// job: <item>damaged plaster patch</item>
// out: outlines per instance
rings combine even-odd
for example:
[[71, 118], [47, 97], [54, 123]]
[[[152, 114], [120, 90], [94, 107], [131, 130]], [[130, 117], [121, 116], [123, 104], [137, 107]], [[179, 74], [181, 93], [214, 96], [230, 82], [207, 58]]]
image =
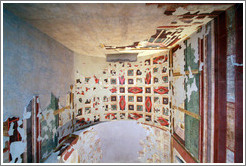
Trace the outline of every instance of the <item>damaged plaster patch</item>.
[[31, 117], [31, 112], [27, 112], [26, 108], [25, 110], [24, 108], [23, 116], [23, 120], [28, 119]]
[[189, 77], [190, 79], [195, 77], [193, 75], [192, 73], [190, 65], [188, 68], [189, 72]]
[[[176, 11], [172, 14], [175, 15], [183, 15], [188, 12], [190, 12], [188, 10], [183, 8], [184, 7], [178, 7], [177, 9], [176, 7]], [[194, 11], [195, 14], [197, 11]], [[192, 13], [191, 12], [191, 14], [192, 14]]]
[[[75, 144], [79, 146], [74, 148], [77, 149], [79, 149], [78, 150], [80, 157], [80, 162], [84, 163], [87, 162], [94, 163], [99, 162], [102, 157], [102, 152], [100, 142], [100, 138], [98, 137], [96, 132], [93, 129], [89, 131], [86, 134], [80, 135], [81, 141], [79, 145], [79, 143]], [[82, 145], [84, 146], [81, 146]]]
[[158, 128], [146, 125], [140, 124], [146, 131], [146, 136], [145, 138], [140, 140], [140, 144], [143, 148], [143, 150], [138, 152], [139, 154], [139, 160], [144, 163], [169, 163], [170, 161], [170, 133], [167, 131], [162, 130]]
[[46, 125], [48, 129], [49, 132], [53, 133], [53, 139], [55, 139], [56, 130], [53, 126], [54, 120], [55, 122], [55, 117], [53, 113], [54, 110], [50, 109], [45, 109], [45, 110], [41, 112], [42, 116], [46, 121]]
[[26, 144], [24, 142], [20, 141], [15, 141], [17, 142], [12, 142], [10, 145], [10, 153], [12, 157], [11, 163], [13, 163], [17, 160], [15, 159], [19, 159], [17, 161], [17, 163], [21, 163], [22, 161], [21, 154], [24, 153], [26, 146]]
[[188, 83], [187, 88], [187, 93], [188, 103], [190, 101], [190, 97], [193, 91], [194, 92], [198, 91], [198, 89], [196, 85], [196, 80], [197, 79], [193, 78], [193, 82], [190, 86]]
[[175, 79], [173, 79], [173, 88], [174, 86], [173, 90], [174, 94], [173, 95], [173, 106], [174, 104], [177, 108], [178, 107], [185, 101], [186, 97], [186, 93], [184, 88], [184, 84], [185, 78], [184, 76], [180, 76], [179, 78]]
[[[61, 156], [62, 158], [62, 162], [68, 163], [72, 162], [87, 163], [98, 163], [102, 157], [101, 143], [100, 138], [97, 133], [97, 131], [92, 127], [86, 128], [88, 129], [78, 131], [73, 134], [75, 134], [79, 136], [77, 140], [77, 142], [73, 142], [71, 143], [66, 153]], [[66, 156], [70, 153], [71, 153], [68, 157]]]
[[181, 48], [176, 51], [173, 56], [173, 64], [174, 72], [180, 72], [181, 74], [185, 74], [185, 62], [184, 49], [182, 49], [186, 47], [185, 46], [183, 42], [180, 44]]
[[199, 14], [206, 13], [210, 13], [216, 10], [226, 10], [228, 7], [228, 5], [224, 5], [222, 4], [220, 5], [189, 5], [185, 8], [189, 11], [199, 11]]
[[203, 69], [204, 63], [202, 61], [199, 65], [199, 71], [202, 71]]
[[25, 130], [19, 126], [23, 125], [22, 124], [23, 122], [24, 121], [20, 120], [18, 122], [18, 128], [17, 129], [21, 137], [23, 142], [27, 141], [26, 140], [26, 137]]
[[[12, 160], [9, 162], [13, 163], [17, 162], [18, 163], [22, 163], [22, 159], [21, 154], [23, 154], [25, 152], [26, 146], [27, 145], [26, 142], [26, 135], [24, 129], [20, 127], [22, 124], [22, 120], [18, 120], [17, 123], [18, 125], [17, 130], [19, 133], [22, 139], [21, 141], [16, 141], [11, 143], [10, 146], [10, 153], [12, 157]], [[13, 130], [14, 125], [13, 124], [15, 123], [11, 123], [10, 129], [9, 132], [9, 136], [13, 135], [13, 132], [14, 128]]]
[[187, 46], [191, 46], [192, 44], [192, 50], [194, 50], [194, 58], [195, 56], [194, 61], [196, 63], [198, 63], [199, 57], [199, 46], [198, 39], [204, 38], [204, 36], [208, 35], [211, 29], [211, 28], [208, 24], [207, 28], [207, 30], [205, 26], [203, 26], [200, 30], [200, 32], [196, 33], [195, 33], [192, 35], [191, 36], [187, 41]]
[[9, 136], [13, 135], [14, 129], [14, 123], [12, 123], [11, 122], [10, 127], [8, 132]]
[[44, 163], [58, 163], [58, 157], [59, 159], [58, 154], [61, 152], [57, 151], [56, 153], [52, 153], [48, 159], [47, 160], [46, 159]]

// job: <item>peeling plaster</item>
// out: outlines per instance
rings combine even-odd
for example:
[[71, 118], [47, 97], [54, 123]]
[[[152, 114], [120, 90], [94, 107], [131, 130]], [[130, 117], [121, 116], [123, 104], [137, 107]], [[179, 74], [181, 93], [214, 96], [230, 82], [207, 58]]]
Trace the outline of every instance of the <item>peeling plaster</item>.
[[170, 163], [170, 134], [168, 131], [164, 131], [160, 129], [153, 127], [141, 124], [140, 124], [145, 130], [146, 128], [146, 135], [145, 139], [141, 140], [140, 139], [140, 144], [143, 148], [143, 150], [141, 151], [139, 151], [139, 160], [144, 163], [148, 163], [152, 162], [157, 163]]
[[[192, 93], [198, 91], [198, 89], [196, 85], [196, 81], [193, 74], [192, 73], [191, 66], [188, 66], [189, 73], [188, 77], [185, 73], [184, 69], [185, 65], [184, 50], [187, 49], [184, 43], [182, 41], [180, 44], [181, 48], [177, 49], [175, 53], [173, 55], [173, 64], [174, 72], [179, 72], [184, 76], [179, 77], [178, 79], [174, 80], [173, 87], [174, 87], [173, 104], [177, 106], [178, 107], [183, 103], [187, 96], [188, 101], [190, 101], [190, 97]], [[199, 51], [198, 45], [198, 41], [199, 37], [201, 39], [210, 32], [210, 28], [209, 23], [208, 25], [201, 27], [201, 28], [198, 32], [191, 35], [189, 39], [187, 39], [187, 46], [192, 48], [191, 49], [192, 53], [193, 52], [194, 57], [190, 57], [194, 59], [194, 63], [198, 63], [199, 59], [199, 54], [198, 49]], [[193, 83], [191, 85], [187, 85], [187, 92], [185, 92], [184, 85], [184, 80], [187, 84], [188, 80], [189, 79], [193, 79]], [[203, 63], [199, 63], [199, 71], [202, 71]]]
[[196, 85], [196, 80], [197, 79], [193, 78], [193, 82], [190, 86], [188, 83], [187, 88], [187, 93], [188, 103], [190, 101], [190, 97], [193, 91], [194, 92], [198, 91], [198, 89]]
[[69, 157], [68, 160], [64, 159], [65, 154], [62, 157], [63, 162], [69, 163], [71, 162], [90, 163], [94, 163], [99, 162], [102, 157], [102, 153], [101, 148], [100, 139], [97, 134], [97, 132], [92, 128], [94, 127], [89, 127], [88, 129], [77, 132], [75, 133], [79, 135], [79, 137], [77, 143], [72, 145], [71, 146], [68, 150], [67, 152], [71, 152], [72, 148], [73, 149], [75, 150], [71, 153], [73, 154], [76, 153], [75, 156]]
[[[15, 162], [17, 158], [17, 163], [21, 163], [22, 161], [21, 154], [23, 154], [25, 152], [26, 148], [26, 134], [23, 128], [22, 128], [18, 126], [22, 125], [22, 120], [18, 120], [17, 123], [18, 125], [17, 130], [19, 133], [22, 139], [21, 141], [16, 141], [11, 143], [10, 146], [10, 153], [12, 157], [12, 161], [11, 159], [10, 163], [15, 163]], [[13, 130], [14, 125], [13, 124], [15, 123], [11, 123], [10, 129], [9, 132], [9, 136], [13, 135], [13, 132], [14, 128]]]
[[18, 159], [17, 162], [17, 163], [21, 163], [22, 161], [21, 154], [24, 153], [26, 147], [26, 143], [25, 143], [21, 141], [15, 141], [17, 142], [12, 142], [10, 145], [10, 153], [12, 157], [12, 159], [10, 163], [14, 163], [16, 159]]
[[[187, 9], [186, 9], [183, 7], [179, 7], [175, 9], [177, 10], [174, 12], [173, 11], [173, 15], [182, 15], [188, 12]], [[196, 13], [196, 11], [193, 12]], [[191, 14], [192, 14], [192, 13], [191, 12]]]
[[204, 38], [204, 36], [208, 35], [210, 31], [210, 26], [206, 26], [209, 28], [206, 29], [204, 25], [201, 29], [201, 32], [195, 33], [192, 35], [191, 36], [187, 41], [187, 45], [190, 46], [188, 45], [192, 45], [192, 50], [193, 48], [195, 52], [194, 53], [195, 58], [194, 61], [196, 63], [198, 63], [199, 57], [198, 39], [200, 38], [200, 39]]
[[173, 101], [173, 105], [177, 106], [178, 107], [185, 101], [186, 97], [186, 93], [184, 87], [184, 85], [185, 77], [181, 76], [178, 78], [173, 80], [173, 88], [174, 86], [173, 91], [174, 93], [172, 97]]
[[199, 65], [199, 71], [202, 71], [203, 69], [204, 63], [202, 61]]
[[190, 65], [188, 68], [189, 72], [189, 77], [190, 79], [195, 77], [193, 75], [192, 73]]
[[173, 55], [173, 64], [174, 72], [180, 72], [181, 74], [185, 74], [184, 68], [185, 66], [184, 54], [184, 50], [185, 46], [183, 42], [180, 43], [181, 48], [176, 51]]
[[31, 112], [27, 112], [26, 108], [25, 110], [24, 108], [23, 116], [23, 120], [28, 119], [31, 117]]
[[11, 122], [10, 127], [8, 132], [9, 136], [13, 135], [14, 129], [14, 123], [12, 123]]
[[199, 14], [206, 13], [210, 13], [214, 11], [215, 10], [226, 10], [228, 7], [228, 5], [220, 4], [222, 5], [189, 5], [185, 8], [189, 11], [199, 11]]

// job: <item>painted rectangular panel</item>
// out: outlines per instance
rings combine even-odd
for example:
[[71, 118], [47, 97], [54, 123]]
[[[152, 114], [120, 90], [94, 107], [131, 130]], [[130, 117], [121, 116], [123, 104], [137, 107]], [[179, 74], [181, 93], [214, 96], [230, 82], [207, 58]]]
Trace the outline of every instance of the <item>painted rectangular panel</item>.
[[199, 143], [199, 120], [196, 119], [188, 115], [185, 115], [185, 146], [190, 153], [197, 159], [198, 159]]
[[54, 116], [49, 114], [53, 114], [53, 111], [58, 109], [58, 98], [56, 98], [52, 93], [51, 95], [51, 102], [46, 111], [48, 111], [47, 112], [44, 117], [44, 120], [41, 121], [41, 135], [40, 139], [42, 140], [41, 145], [41, 156], [44, 158], [51, 152], [54, 150], [52, 149], [56, 147], [58, 142], [58, 138], [54, 131], [58, 128], [58, 115], [55, 115], [55, 117], [51, 117]]
[[120, 53], [116, 54], [106, 54], [106, 58], [107, 62], [124, 62], [126, 61], [135, 62], [137, 61], [137, 57], [138, 53]]
[[174, 109], [174, 132], [183, 140], [185, 140], [185, 114], [182, 112], [176, 109]]
[[[185, 117], [185, 146], [193, 156], [197, 159], [198, 159], [199, 155], [199, 125], [200, 121], [186, 114]], [[194, 73], [193, 78], [189, 78], [185, 86], [187, 94], [187, 97], [185, 101], [185, 109], [189, 111], [194, 113], [199, 114], [199, 75]]]
[[[108, 63], [100, 75], [91, 76], [90, 84], [82, 84], [78, 81], [76, 82], [75, 104], [77, 104], [76, 110], [82, 108], [82, 114], [79, 118], [85, 118], [88, 122], [91, 117], [100, 112], [100, 121], [106, 121], [116, 119], [129, 119], [129, 114], [131, 119], [135, 120], [139, 119], [146, 122], [146, 123], [167, 129], [167, 128], [164, 122], [167, 121], [169, 125], [172, 123], [170, 116], [170, 100], [169, 95], [170, 91], [169, 80], [169, 70], [168, 61], [169, 55], [167, 51], [166, 53], [157, 54], [147, 58], [142, 58], [137, 62], [116, 62]], [[91, 75], [83, 76], [79, 74], [75, 76], [77, 80], [82, 80]], [[99, 78], [100, 85], [94, 84], [93, 78]], [[92, 95], [99, 99], [96, 102], [91, 99]], [[136, 115], [141, 113], [144, 115], [141, 118], [135, 117]], [[100, 93], [102, 86], [104, 93]], [[105, 95], [109, 99], [105, 100]], [[127, 113], [123, 115], [123, 111]], [[165, 121], [162, 118], [160, 121], [161, 116]]]

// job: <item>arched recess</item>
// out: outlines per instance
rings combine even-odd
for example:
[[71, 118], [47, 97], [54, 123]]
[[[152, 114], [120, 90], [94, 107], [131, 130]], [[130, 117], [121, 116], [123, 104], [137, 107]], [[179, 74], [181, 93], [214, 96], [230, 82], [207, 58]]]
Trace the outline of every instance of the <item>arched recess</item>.
[[45, 162], [50, 163], [50, 162], [73, 163], [140, 163], [152, 162], [159, 163], [171, 163], [171, 149], [170, 145], [171, 136], [170, 132], [156, 127], [139, 123], [135, 121], [130, 121], [126, 120], [124, 121], [116, 121], [106, 122], [100, 123], [84, 129], [75, 132], [62, 142], [60, 144], [55, 151]]
[[[107, 64], [105, 68], [90, 76], [85, 76], [80, 73], [80, 71], [76, 71], [76, 78], [74, 86], [71, 90], [70, 101], [75, 101], [69, 105], [72, 105], [71, 109], [59, 111], [59, 126], [61, 126], [58, 130], [60, 131], [59, 135], [59, 139], [65, 136], [66, 131], [71, 129], [74, 131], [78, 130], [92, 124], [99, 122], [115, 120], [136, 120], [142, 123], [158, 127], [165, 130], [170, 130], [171, 118], [170, 104], [169, 67], [169, 51], [164, 51], [157, 54], [154, 54], [150, 56], [138, 58], [137, 62], [106, 62]], [[74, 119], [71, 122], [70, 119]]]

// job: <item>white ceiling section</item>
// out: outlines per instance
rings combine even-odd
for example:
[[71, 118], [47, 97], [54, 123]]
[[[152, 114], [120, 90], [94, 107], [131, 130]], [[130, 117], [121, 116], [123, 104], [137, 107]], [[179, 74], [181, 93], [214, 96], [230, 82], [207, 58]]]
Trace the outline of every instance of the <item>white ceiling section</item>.
[[101, 4], [97, 3], [88, 4], [84, 3], [35, 3], [25, 4], [10, 3], [3, 6], [41, 31], [73, 51], [81, 55], [103, 57], [108, 53], [123, 52], [138, 52], [140, 56], [160, 51], [171, 48], [180, 41], [184, 39], [197, 30], [200, 26], [205, 24], [214, 18], [221, 12], [229, 8], [232, 4], [172, 4], [166, 4], [123, 3], [105, 3]]

